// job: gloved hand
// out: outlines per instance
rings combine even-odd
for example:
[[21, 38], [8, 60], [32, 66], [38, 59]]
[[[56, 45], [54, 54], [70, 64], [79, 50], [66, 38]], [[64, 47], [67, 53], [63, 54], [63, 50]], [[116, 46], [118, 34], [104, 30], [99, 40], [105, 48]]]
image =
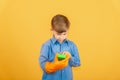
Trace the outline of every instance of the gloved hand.
[[58, 58], [58, 53], [56, 53], [55, 57], [53, 62], [46, 62], [45, 67], [45, 69], [47, 73], [51, 73], [64, 68], [68, 65], [68, 62], [70, 57], [68, 56], [63, 60], [59, 61]]

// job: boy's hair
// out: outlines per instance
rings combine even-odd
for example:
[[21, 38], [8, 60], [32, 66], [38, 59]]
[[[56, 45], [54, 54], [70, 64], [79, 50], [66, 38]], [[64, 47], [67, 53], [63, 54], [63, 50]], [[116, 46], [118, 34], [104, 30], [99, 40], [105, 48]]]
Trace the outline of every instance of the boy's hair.
[[53, 29], [57, 32], [59, 33], [66, 32], [67, 29], [69, 29], [70, 23], [67, 17], [63, 15], [59, 14], [56, 15], [52, 18], [51, 23], [52, 29]]

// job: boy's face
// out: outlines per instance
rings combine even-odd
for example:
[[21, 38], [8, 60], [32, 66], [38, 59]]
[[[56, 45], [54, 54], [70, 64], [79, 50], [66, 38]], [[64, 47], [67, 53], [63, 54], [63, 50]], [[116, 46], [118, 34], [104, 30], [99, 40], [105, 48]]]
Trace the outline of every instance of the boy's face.
[[66, 32], [59, 33], [54, 30], [52, 30], [54, 36], [58, 41], [63, 42], [65, 38], [66, 39], [67, 38], [67, 34], [68, 30], [66, 30]]

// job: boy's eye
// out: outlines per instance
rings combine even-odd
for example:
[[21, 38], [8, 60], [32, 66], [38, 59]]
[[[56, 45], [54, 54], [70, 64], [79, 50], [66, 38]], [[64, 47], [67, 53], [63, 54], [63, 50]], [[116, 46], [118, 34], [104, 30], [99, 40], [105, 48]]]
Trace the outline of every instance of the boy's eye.
[[61, 35], [59, 32], [57, 35]]
[[62, 34], [65, 35], [66, 35], [66, 33]]

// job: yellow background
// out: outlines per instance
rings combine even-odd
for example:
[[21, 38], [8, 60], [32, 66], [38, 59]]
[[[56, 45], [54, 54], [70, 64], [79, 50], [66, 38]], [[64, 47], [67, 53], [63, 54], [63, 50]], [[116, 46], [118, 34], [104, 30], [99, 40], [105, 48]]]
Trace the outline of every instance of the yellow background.
[[60, 13], [65, 15], [70, 19], [71, 23], [71, 29], [70, 27], [68, 38], [75, 42], [77, 44], [81, 59], [81, 67], [75, 68], [73, 68], [74, 78], [74, 80], [120, 80], [120, 25], [120, 0], [0, 0], [0, 80], [41, 80], [42, 72], [42, 71], [39, 65], [38, 59], [40, 54], [40, 50], [42, 43], [48, 40], [52, 35], [50, 29], [50, 21], [52, 17], [56, 14]]

